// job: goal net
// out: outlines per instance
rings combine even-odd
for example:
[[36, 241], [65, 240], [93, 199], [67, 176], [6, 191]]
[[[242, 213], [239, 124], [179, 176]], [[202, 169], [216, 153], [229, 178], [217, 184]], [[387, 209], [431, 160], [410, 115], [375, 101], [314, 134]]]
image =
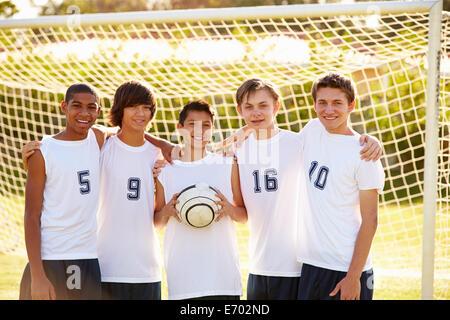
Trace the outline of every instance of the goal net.
[[[385, 190], [380, 197], [379, 225], [372, 249], [375, 274], [375, 291], [386, 291], [384, 298], [404, 298], [419, 297], [422, 262], [423, 205], [425, 164], [425, 118], [431, 105], [427, 99], [429, 26], [429, 1], [400, 3], [400, 8], [388, 3], [258, 7], [64, 16], [0, 23], [0, 254], [25, 254], [23, 227], [25, 173], [21, 164], [21, 148], [25, 143], [62, 130], [64, 126], [64, 118], [59, 106], [67, 87], [76, 82], [87, 82], [94, 86], [99, 94], [103, 111], [97, 123], [106, 125], [105, 116], [111, 105], [115, 89], [126, 80], [135, 79], [146, 81], [153, 87], [157, 100], [157, 113], [149, 132], [178, 143], [174, 133], [180, 108], [189, 100], [203, 98], [212, 104], [217, 115], [215, 140], [219, 141], [244, 124], [235, 109], [235, 90], [248, 77], [269, 78], [281, 91], [281, 107], [276, 118], [279, 127], [297, 132], [315, 115], [310, 90], [315, 78], [328, 71], [339, 71], [351, 77], [358, 87], [357, 106], [351, 117], [351, 124], [356, 131], [373, 135], [383, 141], [384, 153], [381, 160], [386, 174]], [[442, 16], [440, 65], [433, 74], [440, 79], [437, 169], [434, 277], [434, 298], [450, 298], [450, 155], [450, 16], [445, 11]], [[239, 227], [239, 238], [243, 280], [248, 272], [247, 227]]]

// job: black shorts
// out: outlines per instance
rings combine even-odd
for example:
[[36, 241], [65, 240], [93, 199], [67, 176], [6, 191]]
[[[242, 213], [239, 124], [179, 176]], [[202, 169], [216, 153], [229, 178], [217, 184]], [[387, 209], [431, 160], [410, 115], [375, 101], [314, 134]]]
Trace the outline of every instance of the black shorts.
[[247, 300], [296, 300], [297, 296], [298, 285], [300, 277], [288, 277], [266, 276], [261, 275], [249, 274], [247, 286]]
[[[82, 259], [78, 260], [42, 260], [45, 273], [47, 277], [54, 287], [56, 298], [58, 300], [97, 300], [101, 299], [101, 280], [100, 269], [98, 259]], [[22, 278], [20, 285], [20, 300], [31, 300], [31, 276], [29, 263], [27, 263]]]
[[[298, 300], [340, 300], [340, 291], [334, 296], [329, 295], [335, 288], [338, 283], [345, 277], [347, 273], [318, 267], [306, 264], [303, 264], [300, 282], [299, 281]], [[373, 296], [373, 271], [371, 268], [370, 270], [363, 272], [360, 279], [361, 288], [360, 297], [361, 300], [372, 300]]]
[[161, 282], [147, 283], [122, 283], [102, 282], [102, 299], [105, 300], [161, 300]]

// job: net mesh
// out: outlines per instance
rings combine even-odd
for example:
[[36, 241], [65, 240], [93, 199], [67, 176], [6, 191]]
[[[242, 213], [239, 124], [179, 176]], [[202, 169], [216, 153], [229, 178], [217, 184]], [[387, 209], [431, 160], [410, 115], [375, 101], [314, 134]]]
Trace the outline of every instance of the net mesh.
[[[109, 25], [0, 29], [0, 145], [1, 153], [0, 178], [0, 252], [7, 254], [25, 254], [23, 228], [25, 174], [21, 164], [21, 148], [25, 143], [62, 130], [65, 123], [59, 105], [68, 86], [76, 82], [88, 82], [98, 90], [103, 111], [97, 123], [107, 125], [104, 116], [111, 105], [115, 89], [126, 80], [136, 79], [148, 82], [156, 93], [158, 109], [150, 133], [178, 143], [178, 136], [174, 135], [179, 110], [188, 100], [203, 98], [215, 107], [215, 139], [219, 141], [244, 123], [235, 110], [235, 91], [244, 80], [254, 76], [270, 79], [282, 91], [281, 106], [276, 119], [279, 127], [298, 132], [314, 115], [310, 90], [314, 79], [324, 72], [336, 70], [352, 77], [358, 89], [357, 107], [351, 116], [351, 124], [359, 133], [368, 133], [380, 139], [385, 147], [382, 161], [386, 174], [385, 191], [381, 196], [379, 225], [372, 250], [375, 272], [389, 279], [396, 279], [406, 290], [420, 290], [423, 185], [424, 165], [428, 28], [429, 24], [428, 14], [377, 14], [369, 16], [348, 16], [312, 18], [234, 20]], [[450, 18], [444, 11], [443, 17], [440, 76], [438, 195], [436, 219], [435, 297], [450, 298], [450, 214], [449, 210], [450, 176], [449, 144], [450, 117]], [[246, 227], [239, 227], [239, 237], [242, 271], [248, 272], [247, 242], [248, 234]]]

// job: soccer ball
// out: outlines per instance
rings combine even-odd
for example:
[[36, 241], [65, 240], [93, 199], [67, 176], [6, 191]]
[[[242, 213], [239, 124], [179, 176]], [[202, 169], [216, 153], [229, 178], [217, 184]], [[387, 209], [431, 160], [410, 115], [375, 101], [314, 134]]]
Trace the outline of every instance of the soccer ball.
[[216, 204], [215, 201], [220, 201], [220, 199], [216, 197], [216, 191], [206, 183], [201, 182], [194, 185], [192, 185], [182, 190], [177, 198], [178, 202], [175, 207], [178, 211], [178, 214], [181, 220], [187, 225], [197, 228], [202, 228], [211, 224], [216, 217], [216, 212], [221, 209], [221, 206]]

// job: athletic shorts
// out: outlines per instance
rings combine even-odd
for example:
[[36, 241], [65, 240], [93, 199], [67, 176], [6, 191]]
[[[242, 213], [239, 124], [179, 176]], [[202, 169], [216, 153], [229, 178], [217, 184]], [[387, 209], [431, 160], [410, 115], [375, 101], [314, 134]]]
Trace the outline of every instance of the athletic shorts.
[[266, 276], [261, 275], [249, 274], [247, 286], [247, 300], [296, 300], [297, 296], [298, 285], [300, 277], [288, 277]]
[[[338, 283], [345, 277], [347, 273], [318, 267], [306, 264], [303, 264], [300, 282], [299, 281], [298, 300], [340, 300], [340, 291], [334, 296], [329, 295], [335, 288]], [[371, 268], [370, 270], [363, 272], [360, 279], [361, 288], [360, 297], [361, 300], [372, 300], [373, 296], [373, 271]]]
[[102, 299], [105, 300], [161, 300], [161, 282], [147, 283], [118, 283], [102, 282]]
[[[56, 298], [58, 300], [97, 300], [101, 299], [101, 277], [98, 259], [82, 259], [78, 260], [42, 260], [45, 273], [47, 277], [54, 287]], [[27, 263], [22, 278], [20, 285], [20, 300], [31, 300], [31, 275], [29, 263]]]

